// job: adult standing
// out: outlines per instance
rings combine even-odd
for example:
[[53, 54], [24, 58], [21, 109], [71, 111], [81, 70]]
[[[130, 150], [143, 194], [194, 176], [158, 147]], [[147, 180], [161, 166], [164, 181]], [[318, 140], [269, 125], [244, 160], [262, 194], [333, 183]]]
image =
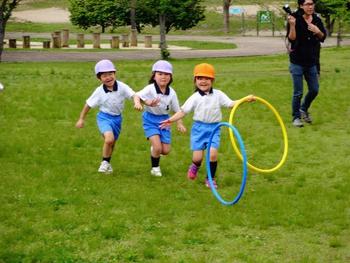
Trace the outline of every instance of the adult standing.
[[[318, 54], [320, 43], [324, 41], [326, 37], [326, 31], [321, 20], [314, 12], [315, 8], [315, 4], [313, 0], [298, 0], [298, 12], [288, 16], [288, 20], [287, 33], [288, 39], [291, 44], [291, 50], [289, 54], [290, 62], [289, 69], [292, 77], [293, 83], [292, 114], [293, 118], [293, 125], [296, 127], [303, 127], [303, 123], [302, 120], [307, 123], [312, 123], [312, 120], [308, 110], [311, 104], [318, 94], [319, 86], [317, 66], [318, 60]], [[303, 78], [305, 78], [309, 90], [303, 99]]]

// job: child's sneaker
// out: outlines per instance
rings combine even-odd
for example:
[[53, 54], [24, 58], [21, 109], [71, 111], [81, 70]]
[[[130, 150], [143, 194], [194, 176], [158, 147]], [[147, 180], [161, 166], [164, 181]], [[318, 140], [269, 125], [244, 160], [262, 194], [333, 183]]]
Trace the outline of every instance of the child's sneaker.
[[110, 163], [109, 162], [108, 171], [107, 173], [113, 173], [113, 169]]
[[159, 166], [157, 167], [152, 167], [151, 172], [152, 175], [159, 177], [163, 176], [162, 175], [161, 171]]
[[103, 173], [112, 173], [113, 171], [112, 167], [111, 167], [110, 163], [104, 160], [103, 162], [102, 160], [100, 167], [99, 166], [98, 172]]
[[[210, 183], [208, 179], [206, 179], [205, 182], [206, 187], [210, 188]], [[213, 177], [213, 184], [215, 189], [217, 189], [217, 185], [215, 180]]]
[[195, 180], [197, 176], [198, 169], [199, 169], [196, 165], [192, 163], [189, 168], [188, 171], [188, 175], [187, 173], [188, 179], [193, 180]]

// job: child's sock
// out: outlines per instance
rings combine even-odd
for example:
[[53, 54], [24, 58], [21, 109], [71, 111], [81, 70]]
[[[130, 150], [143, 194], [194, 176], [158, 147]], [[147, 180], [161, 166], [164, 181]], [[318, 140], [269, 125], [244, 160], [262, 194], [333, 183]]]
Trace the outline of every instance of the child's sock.
[[201, 164], [201, 161], [197, 162], [192, 161], [193, 164], [198, 168], [200, 168]]
[[210, 162], [210, 169], [211, 175], [214, 180], [215, 176], [215, 175], [217, 167], [217, 161], [213, 162]]
[[159, 166], [160, 158], [161, 157], [156, 157], [158, 158], [151, 156], [151, 161], [152, 167], [158, 167]]
[[103, 161], [108, 161], [106, 162], [110, 163], [111, 157], [103, 157]]

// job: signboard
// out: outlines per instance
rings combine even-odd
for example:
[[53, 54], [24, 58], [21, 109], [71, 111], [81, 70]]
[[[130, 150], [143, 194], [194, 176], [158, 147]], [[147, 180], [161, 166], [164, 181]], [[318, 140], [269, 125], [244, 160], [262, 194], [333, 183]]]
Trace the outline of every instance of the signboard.
[[271, 23], [272, 21], [272, 12], [268, 11], [258, 11], [258, 21], [261, 23]]
[[244, 13], [244, 9], [240, 7], [238, 7], [232, 6], [234, 7], [230, 7], [229, 12], [230, 15], [239, 15], [243, 13]]

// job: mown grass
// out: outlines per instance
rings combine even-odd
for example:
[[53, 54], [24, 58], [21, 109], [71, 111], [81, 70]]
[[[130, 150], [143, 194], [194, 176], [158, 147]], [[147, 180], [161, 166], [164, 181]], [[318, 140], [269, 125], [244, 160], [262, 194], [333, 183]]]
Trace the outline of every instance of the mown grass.
[[[85, 100], [98, 84], [93, 74], [93, 63], [0, 63], [0, 80], [6, 87], [0, 95], [0, 262], [346, 262], [350, 260], [350, 203], [349, 192], [350, 116], [348, 84], [350, 80], [350, 49], [322, 49], [322, 73], [320, 94], [311, 109], [315, 124], [299, 129], [293, 128], [290, 123], [291, 81], [287, 70], [288, 64], [286, 56], [214, 59], [204, 60], [215, 65], [217, 72], [216, 86], [235, 99], [253, 93], [267, 100], [278, 110], [286, 124], [289, 140], [289, 154], [286, 164], [277, 172], [270, 174], [249, 173], [245, 192], [239, 203], [232, 207], [222, 206], [204, 185], [205, 169], [200, 170], [199, 178], [193, 182], [186, 179], [186, 171], [191, 159], [189, 147], [189, 134], [182, 135], [173, 130], [172, 154], [161, 159], [163, 178], [155, 178], [150, 175], [149, 145], [143, 136], [140, 113], [133, 110], [131, 101], [126, 103], [123, 127], [112, 161], [115, 172], [111, 177], [98, 174], [102, 142], [95, 124], [95, 111], [90, 112], [84, 129], [78, 130], [74, 126]], [[279, 160], [283, 146], [280, 130], [271, 112], [262, 104], [242, 104], [235, 117], [235, 123], [244, 138], [250, 162], [258, 166], [271, 167]], [[241, 164], [231, 148], [226, 129], [223, 129], [218, 168], [219, 192], [230, 200], [238, 191], [241, 180]], [[147, 83], [153, 61], [116, 61], [119, 79], [127, 83], [137, 91]], [[192, 92], [192, 68], [203, 59], [172, 60], [175, 71], [173, 85], [182, 103]], [[191, 116], [187, 116], [183, 121], [190, 130]], [[225, 110], [224, 120], [228, 119], [229, 111]]]

